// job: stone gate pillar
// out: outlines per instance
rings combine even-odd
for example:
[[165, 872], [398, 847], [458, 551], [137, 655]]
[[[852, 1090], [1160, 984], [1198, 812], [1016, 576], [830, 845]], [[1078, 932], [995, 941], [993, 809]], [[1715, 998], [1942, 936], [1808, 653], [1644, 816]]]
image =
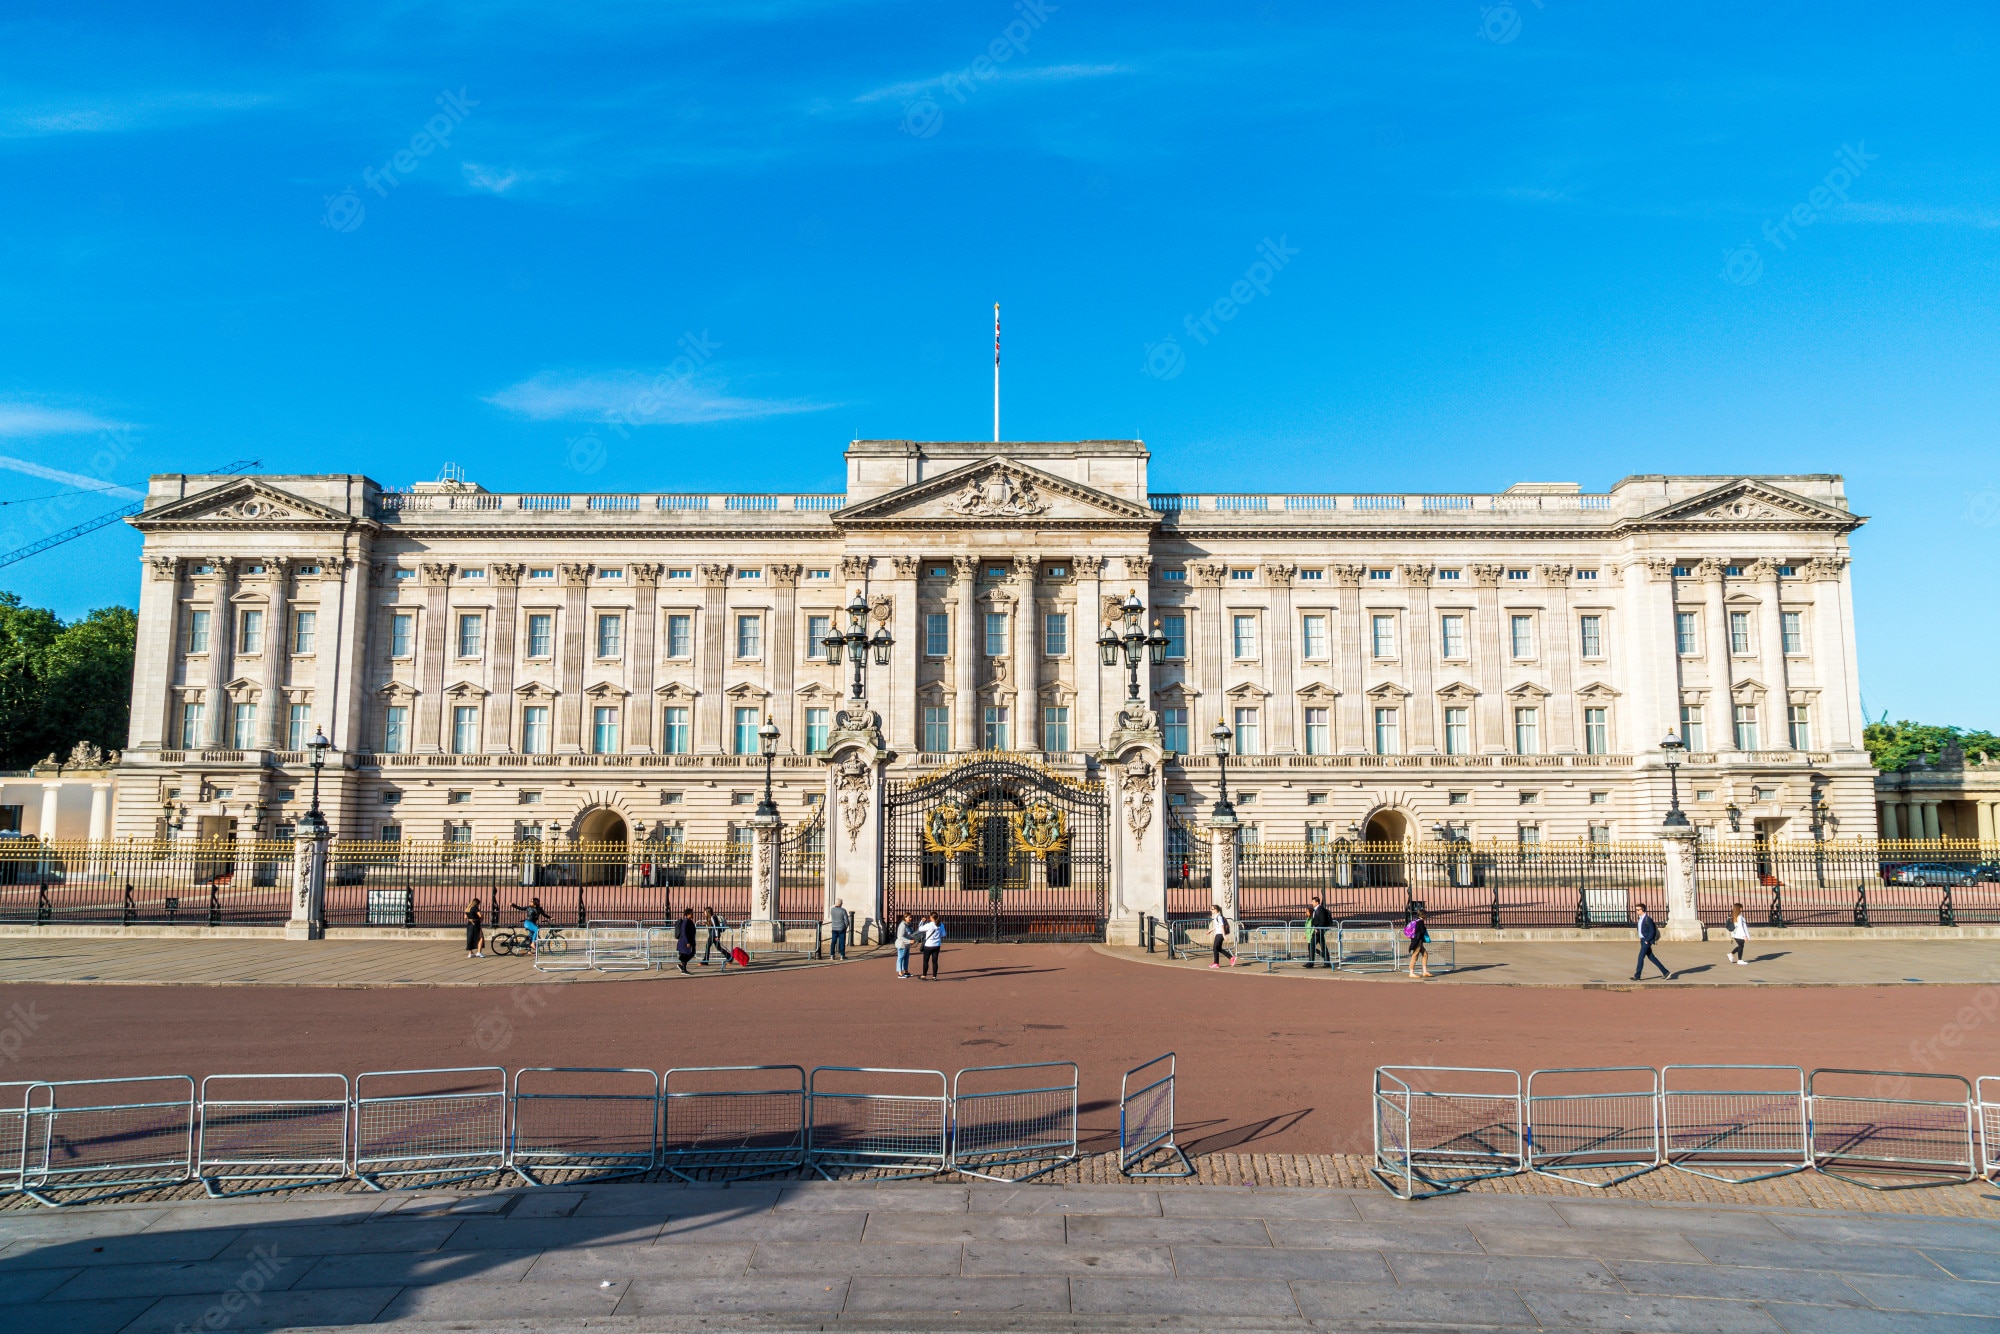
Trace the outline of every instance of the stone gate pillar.
[[1164, 742], [1154, 714], [1137, 703], [1128, 703], [1117, 716], [1117, 725], [1098, 755], [1106, 777], [1109, 825], [1107, 843], [1110, 866], [1107, 944], [1134, 946], [1141, 944], [1142, 917], [1166, 920]]
[[1697, 830], [1690, 825], [1665, 825], [1657, 831], [1665, 855], [1667, 914], [1661, 937], [1668, 941], [1699, 941], [1706, 937], [1697, 909]]
[[1239, 847], [1238, 838], [1241, 822], [1234, 815], [1212, 818], [1209, 826], [1211, 845], [1211, 866], [1214, 903], [1219, 906], [1230, 924], [1232, 939], [1240, 928], [1240, 912], [1238, 903]]
[[300, 833], [306, 836], [295, 839], [292, 885], [292, 913], [285, 929], [286, 940], [312, 940], [325, 938], [325, 881], [331, 830], [323, 820], [318, 822], [301, 821]]
[[829, 736], [824, 758], [827, 762], [825, 888], [822, 920], [828, 920], [836, 898], [855, 917], [853, 943], [865, 942], [872, 926], [875, 940], [881, 940], [884, 906], [882, 869], [885, 831], [883, 817], [887, 765], [895, 758], [880, 730], [880, 718], [861, 701], [850, 701], [850, 706], [837, 715], [837, 729]]
[[745, 939], [751, 945], [768, 945], [783, 937], [776, 923], [779, 845], [784, 823], [779, 814], [752, 816], [749, 821], [753, 837], [753, 872], [751, 913], [745, 924]]

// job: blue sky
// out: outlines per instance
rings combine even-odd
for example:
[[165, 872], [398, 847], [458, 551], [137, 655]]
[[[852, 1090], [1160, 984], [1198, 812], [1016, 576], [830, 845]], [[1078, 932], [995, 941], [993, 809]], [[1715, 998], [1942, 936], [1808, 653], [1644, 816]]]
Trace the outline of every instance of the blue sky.
[[[100, 488], [257, 457], [268, 472], [354, 470], [403, 486], [455, 461], [490, 489], [839, 489], [841, 446], [851, 435], [982, 439], [989, 431], [990, 303], [1006, 307], [1005, 433], [1012, 438], [1144, 437], [1165, 489], [1497, 489], [1519, 480], [1574, 480], [1595, 491], [1632, 472], [1841, 472], [1869, 525], [1854, 539], [1864, 694], [1869, 711], [2000, 729], [2000, 703], [1986, 681], [2000, 629], [1980, 586], [2000, 550], [1995, 440], [2000, 240], [1993, 93], [2000, 24], [1991, 5], [1216, 4], [855, 3], [110, 5], [14, 3], [0, 32], [0, 501], [0, 543], [10, 548], [118, 504], [114, 489], [39, 501], [78, 473]], [[0, 571], [0, 586], [68, 614], [137, 596], [137, 537], [122, 526]], [[1199, 323], [1270, 241], [1287, 259], [1232, 320]], [[620, 434], [603, 423], [663, 371], [678, 375], [660, 409]]]

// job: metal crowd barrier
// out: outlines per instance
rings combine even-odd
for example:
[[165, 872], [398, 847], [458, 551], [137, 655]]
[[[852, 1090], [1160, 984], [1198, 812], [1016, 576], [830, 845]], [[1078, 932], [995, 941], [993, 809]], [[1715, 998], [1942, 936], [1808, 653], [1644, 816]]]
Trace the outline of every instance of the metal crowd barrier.
[[85, 1199], [103, 1199], [187, 1181], [195, 1174], [196, 1084], [190, 1076], [168, 1076], [37, 1082], [26, 1087], [23, 1097], [17, 1182], [19, 1190], [46, 1206], [86, 1200], [56, 1201], [46, 1193], [55, 1190], [97, 1191]]
[[[945, 1075], [939, 1071], [859, 1067], [816, 1067], [808, 1078], [807, 1164], [822, 1177], [834, 1179], [828, 1167], [904, 1169], [894, 1180], [936, 1175], [949, 1168], [949, 1093]], [[907, 1090], [937, 1080], [937, 1094]], [[851, 1086], [821, 1088], [823, 1075], [828, 1084]], [[850, 1081], [840, 1076], [860, 1076]]]
[[[1175, 1140], [1176, 1053], [1169, 1052], [1131, 1069], [1122, 1077], [1119, 1107], [1119, 1169], [1122, 1175], [1140, 1178], [1182, 1178], [1196, 1175], [1196, 1170]], [[1149, 1167], [1147, 1161], [1159, 1155], [1167, 1155], [1167, 1162]], [[1144, 1078], [1134, 1087], [1135, 1076]], [[1156, 1069], [1164, 1063], [1164, 1074]]]
[[1515, 1070], [1401, 1066], [1376, 1069], [1373, 1089], [1375, 1160], [1369, 1171], [1397, 1198], [1412, 1199], [1458, 1192], [1473, 1181], [1519, 1174], [1526, 1166], [1521, 1077]]
[[[1989, 1179], [2000, 1180], [2000, 1077], [1988, 1076], [1978, 1079], [1976, 1088], [1981, 1125], [1982, 1171]], [[1988, 1085], [1992, 1085], [1992, 1093], [1988, 1092]]]
[[602, 972], [647, 971], [651, 966], [646, 932], [637, 921], [604, 921], [591, 923], [586, 929], [586, 952], [589, 969]]
[[689, 1182], [747, 1179], [805, 1167], [807, 1159], [807, 1079], [805, 1069], [795, 1065], [676, 1068], [666, 1071], [661, 1094], [661, 1164], [673, 1175]]
[[34, 1086], [34, 1081], [0, 1081], [0, 1193], [18, 1191], [21, 1187], [25, 1121], [25, 1099], [27, 1091]]
[[1369, 919], [1343, 919], [1335, 925], [1335, 965], [1337, 969], [1360, 972], [1395, 971], [1399, 966], [1400, 948], [1403, 943], [1400, 927], [1392, 923]]
[[[1075, 1162], [1079, 1156], [1077, 1131], [1079, 1068], [1074, 1062], [1042, 1062], [961, 1069], [951, 1084], [952, 1125], [951, 1167], [962, 1174], [998, 1181], [1024, 1181]], [[979, 1088], [980, 1083], [1005, 1076], [1009, 1080], [1031, 1080], [1027, 1087]], [[1027, 1075], [1031, 1071], [1067, 1071], [1067, 1080]]]
[[[1525, 1163], [1530, 1172], [1595, 1188], [1606, 1188], [1658, 1169], [1663, 1161], [1660, 1115], [1660, 1075], [1651, 1067], [1601, 1067], [1538, 1070], [1530, 1073], [1526, 1087]], [[1605, 1177], [1583, 1176], [1582, 1172], [1609, 1173]]]
[[[1446, 972], [1455, 971], [1455, 933], [1431, 931], [1427, 939], [1427, 967], [1433, 971]], [[1401, 927], [1394, 927], [1392, 935], [1393, 960], [1392, 970], [1407, 971], [1411, 965], [1412, 943], [1404, 934]]]
[[1273, 972], [1278, 963], [1303, 962], [1311, 939], [1311, 929], [1305, 921], [1276, 924], [1250, 928], [1241, 952], [1247, 962], [1263, 962], [1268, 972]]
[[[776, 956], [818, 959], [822, 957], [824, 922], [815, 920], [778, 920], [761, 924], [775, 928], [771, 933], [774, 939], [751, 945], [746, 943], [745, 948], [753, 960], [759, 956]], [[861, 942], [857, 940], [852, 943], [858, 948]]]
[[1731, 1184], [1765, 1180], [1805, 1170], [1812, 1166], [1806, 1071], [1795, 1065], [1668, 1065], [1661, 1069], [1661, 1121], [1666, 1165], [1680, 1171]]
[[1167, 950], [1170, 958], [1177, 959], [1194, 956], [1207, 945], [1196, 946], [1196, 939], [1207, 942], [1209, 919], [1205, 916], [1200, 918], [1169, 919], [1165, 922]]
[[[1974, 1141], [1976, 1116], [1971, 1082], [1955, 1075], [1861, 1070], [1815, 1069], [1808, 1080], [1812, 1159], [1816, 1171], [1871, 1189], [1889, 1190], [1978, 1179], [1980, 1163]], [[1933, 1179], [1883, 1183], [1845, 1174], [1861, 1170], [1909, 1175]], [[1911, 1082], [1943, 1092], [1947, 1088], [1958, 1092], [1956, 1099], [1907, 1097]], [[1869, 1088], [1846, 1088], [1849, 1080], [1874, 1080]], [[1830, 1082], [1835, 1091], [1822, 1090]]]
[[592, 966], [587, 938], [574, 949], [567, 936], [545, 927], [535, 939], [532, 966], [535, 970], [546, 973], [587, 971]]
[[423, 1176], [431, 1186], [506, 1169], [507, 1163], [508, 1076], [502, 1067], [471, 1067], [362, 1073], [354, 1080], [354, 1176], [375, 1190], [387, 1189], [380, 1179]]
[[205, 1076], [200, 1084], [199, 1131], [195, 1170], [210, 1198], [260, 1193], [343, 1180], [348, 1174], [350, 1082], [344, 1074], [233, 1074]]
[[659, 1076], [651, 1070], [626, 1068], [534, 1067], [515, 1071], [506, 1162], [516, 1174], [531, 1185], [545, 1184], [534, 1175], [536, 1170], [586, 1171], [592, 1180], [607, 1180], [650, 1172], [659, 1164], [658, 1125]]

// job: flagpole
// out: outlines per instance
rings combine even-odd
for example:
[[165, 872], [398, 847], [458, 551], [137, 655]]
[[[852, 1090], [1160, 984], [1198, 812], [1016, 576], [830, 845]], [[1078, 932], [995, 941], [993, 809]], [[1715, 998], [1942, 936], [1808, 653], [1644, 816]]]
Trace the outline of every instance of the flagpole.
[[994, 306], [994, 374], [993, 397], [993, 441], [997, 444], [1000, 440], [1000, 305], [996, 302]]

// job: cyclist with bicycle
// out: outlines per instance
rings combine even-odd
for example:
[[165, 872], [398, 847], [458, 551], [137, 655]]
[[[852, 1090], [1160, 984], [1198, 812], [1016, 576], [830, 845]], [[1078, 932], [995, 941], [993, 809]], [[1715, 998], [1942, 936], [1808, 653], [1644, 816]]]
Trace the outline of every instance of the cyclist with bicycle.
[[547, 918], [548, 914], [541, 904], [538, 896], [531, 896], [530, 905], [510, 904], [514, 909], [526, 914], [521, 925], [528, 935], [531, 949], [538, 942], [542, 923]]

